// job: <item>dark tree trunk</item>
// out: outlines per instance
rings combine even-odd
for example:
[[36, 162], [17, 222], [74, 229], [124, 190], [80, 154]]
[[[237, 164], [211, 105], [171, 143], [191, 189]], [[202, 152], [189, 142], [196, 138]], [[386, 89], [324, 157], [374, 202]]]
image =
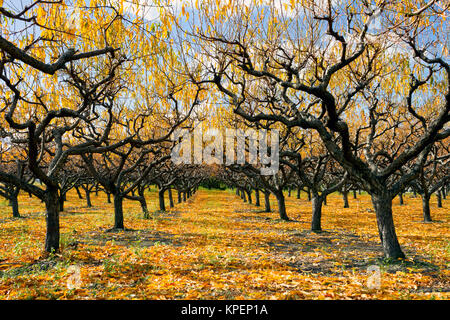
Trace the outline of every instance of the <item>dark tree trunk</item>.
[[172, 208], [174, 207], [174, 203], [172, 193], [172, 191], [170, 187], [168, 190], [169, 201], [169, 205], [171, 209]]
[[356, 190], [353, 190], [353, 198], [356, 199], [357, 199], [357, 195]]
[[186, 191], [183, 191], [182, 195], [183, 193], [183, 202], [186, 202], [187, 198], [186, 193]]
[[248, 202], [250, 204], [252, 204], [252, 201], [251, 190], [246, 190]]
[[442, 192], [443, 191], [439, 190], [436, 192], [437, 202], [437, 206], [438, 208], [442, 208]]
[[182, 201], [182, 195], [180, 190], [178, 188], [177, 190], [177, 199], [178, 203], [181, 203]]
[[260, 198], [259, 189], [255, 189], [255, 206], [259, 206], [258, 207], [260, 206]]
[[240, 192], [239, 188], [236, 187], [236, 195], [239, 196], [240, 196]]
[[12, 213], [13, 217], [18, 218], [20, 217], [19, 209], [18, 198], [18, 193], [13, 193], [11, 199], [10, 198], [10, 202], [12, 209]]
[[380, 191], [380, 194], [371, 194], [372, 202], [376, 213], [377, 223], [379, 234], [385, 257], [395, 259], [400, 258], [404, 258], [405, 256], [401, 249], [398, 239], [396, 235], [392, 212], [392, 199], [390, 195], [386, 192]]
[[291, 189], [289, 186], [288, 191], [288, 197], [291, 197]]
[[111, 203], [111, 194], [108, 192], [106, 192], [107, 198], [107, 203]]
[[270, 199], [270, 192], [268, 191], [264, 191], [265, 207], [265, 212], [271, 212]]
[[55, 189], [48, 189], [45, 196], [44, 200], [46, 208], [46, 232], [45, 247], [45, 251], [50, 252], [55, 252], [59, 250], [60, 231], [59, 222], [59, 200], [58, 191], [55, 187]]
[[307, 191], [308, 201], [311, 201], [311, 191], [308, 187]]
[[125, 229], [123, 222], [123, 196], [120, 194], [115, 194], [113, 195], [114, 199], [114, 229]]
[[158, 192], [159, 198], [159, 205], [160, 211], [166, 211], [165, 202], [165, 200], [164, 195], [165, 191], [164, 189], [160, 189]]
[[246, 202], [247, 202], [247, 199], [246, 194], [243, 188], [241, 191], [241, 196], [243, 201]]
[[62, 212], [64, 211], [64, 205], [66, 197], [65, 198], [65, 193], [61, 193], [59, 197], [59, 201], [58, 199], [59, 205], [59, 211]]
[[113, 195], [114, 199], [114, 229], [124, 229], [124, 225], [123, 206], [123, 196], [120, 194], [115, 194]]
[[150, 216], [147, 205], [145, 197], [140, 197], [140, 200], [139, 200], [143, 213], [143, 215], [145, 219], [149, 219], [150, 217]]
[[430, 207], [430, 195], [426, 194], [422, 195], [422, 200], [423, 214], [423, 218], [424, 222], [432, 222]]
[[143, 216], [145, 219], [149, 219], [150, 217], [148, 209], [147, 204], [145, 197], [145, 188], [143, 187], [139, 187], [138, 190], [139, 200], [143, 214]]
[[287, 216], [285, 203], [285, 199], [284, 195], [282, 191], [279, 192], [275, 194], [277, 200], [279, 213], [280, 219], [287, 221], [289, 221], [290, 220], [288, 216]]
[[321, 224], [322, 206], [324, 198], [320, 197], [318, 194], [314, 194], [312, 198], [312, 216], [311, 231], [318, 232], [322, 231]]
[[404, 202], [403, 193], [399, 193], [399, 203], [400, 205], [404, 205]]
[[327, 205], [327, 195], [324, 195], [323, 198], [323, 205]]
[[150, 215], [148, 209], [146, 200], [143, 194], [142, 192], [142, 195], [139, 191], [139, 203], [140, 203], [143, 214], [144, 219], [149, 219], [150, 217]]
[[344, 191], [342, 194], [343, 196], [344, 208], [349, 208], [348, 193], [348, 191]]
[[85, 191], [86, 203], [87, 207], [90, 207], [88, 208], [92, 207], [91, 199], [90, 194], [90, 190], [86, 188]]
[[299, 199], [301, 198], [301, 191], [300, 187], [297, 187], [297, 191], [296, 198]]

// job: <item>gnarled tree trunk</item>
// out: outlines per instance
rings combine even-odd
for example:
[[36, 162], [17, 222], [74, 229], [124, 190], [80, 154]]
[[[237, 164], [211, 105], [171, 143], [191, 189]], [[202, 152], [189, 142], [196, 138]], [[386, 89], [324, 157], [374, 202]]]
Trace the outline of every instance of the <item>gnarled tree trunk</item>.
[[255, 206], [260, 206], [260, 198], [259, 189], [255, 189]]
[[18, 191], [17, 193], [13, 193], [11, 199], [10, 198], [10, 202], [12, 209], [12, 213], [13, 217], [18, 218], [20, 217], [19, 209], [18, 198]]
[[66, 194], [63, 192], [62, 192], [59, 197], [59, 211], [62, 212], [64, 211], [64, 205], [66, 197]]
[[149, 211], [147, 205], [145, 198], [146, 197], [140, 197], [139, 203], [140, 201], [141, 208], [143, 212], [143, 215], [145, 219], [149, 219], [150, 217]]
[[380, 238], [384, 253], [386, 258], [391, 258], [395, 259], [400, 258], [404, 258], [405, 256], [399, 244], [395, 230], [392, 211], [392, 197], [387, 192], [381, 191], [378, 193], [372, 193], [371, 196], [372, 201], [375, 211], [377, 220], [377, 224]]
[[289, 221], [290, 220], [288, 216], [287, 215], [285, 203], [285, 199], [284, 195], [282, 191], [275, 193], [276, 198], [277, 200], [279, 213], [280, 219], [287, 221]]
[[160, 211], [166, 211], [165, 202], [164, 194], [165, 190], [164, 189], [160, 189], [158, 192], [159, 204]]
[[55, 188], [48, 188], [44, 197], [44, 201], [46, 208], [46, 230], [45, 247], [45, 251], [50, 252], [54, 252], [59, 250], [60, 231], [59, 224], [59, 201], [58, 190]]
[[343, 191], [342, 194], [343, 196], [344, 208], [349, 208], [348, 193], [348, 191]]
[[422, 194], [422, 199], [423, 217], [423, 221], [426, 222], [432, 222], [430, 207], [430, 203], [429, 205], [430, 199], [430, 195], [428, 194]]
[[265, 208], [265, 212], [271, 212], [270, 199], [270, 192], [268, 191], [264, 191]]
[[252, 201], [251, 190], [246, 190], [245, 192], [247, 193], [247, 197], [249, 205], [250, 204], [252, 204]]
[[436, 193], [437, 202], [437, 206], [438, 208], [442, 208], [442, 191], [440, 190], [439, 189]]
[[139, 203], [140, 203], [143, 214], [143, 216], [145, 219], [149, 219], [150, 217], [149, 211], [148, 210], [147, 203], [145, 197], [145, 188], [139, 186], [137, 190], [138, 191], [139, 199]]
[[399, 195], [399, 203], [400, 205], [404, 205], [404, 202], [403, 193], [400, 192]]
[[321, 225], [322, 207], [323, 201], [323, 197], [319, 196], [318, 194], [314, 194], [312, 198], [312, 214], [311, 231], [315, 232], [319, 232], [322, 231]]
[[180, 203], [182, 202], [182, 197], [181, 190], [179, 189], [177, 189], [177, 202]]
[[86, 188], [85, 191], [86, 203], [87, 207], [90, 207], [88, 208], [92, 207], [91, 199], [90, 194], [90, 190]]
[[169, 201], [169, 205], [171, 209], [172, 208], [174, 207], [174, 203], [172, 193], [172, 191], [170, 187], [168, 190]]
[[123, 208], [123, 196], [118, 193], [113, 195], [114, 199], [114, 229], [124, 229], [124, 225]]

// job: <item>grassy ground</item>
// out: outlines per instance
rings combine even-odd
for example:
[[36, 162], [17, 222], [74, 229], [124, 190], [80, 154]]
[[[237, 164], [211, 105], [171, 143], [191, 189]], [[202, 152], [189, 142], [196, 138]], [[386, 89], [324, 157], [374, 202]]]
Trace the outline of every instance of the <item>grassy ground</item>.
[[[125, 225], [129, 230], [121, 232], [106, 232], [113, 224], [112, 204], [107, 204], [104, 194], [92, 198], [94, 207], [86, 208], [84, 200], [79, 200], [75, 192], [69, 194], [65, 210], [61, 215], [61, 252], [48, 256], [42, 252], [45, 235], [44, 207], [37, 199], [22, 195], [20, 199], [22, 218], [13, 218], [6, 202], [0, 202], [0, 299], [450, 299], [449, 240], [449, 200], [444, 201], [444, 208], [436, 208], [435, 198], [432, 203], [433, 223], [421, 223], [421, 199], [405, 196], [405, 206], [398, 205], [398, 199], [394, 200], [394, 216], [400, 243], [409, 259], [397, 262], [389, 262], [382, 259], [374, 213], [368, 195], [362, 195], [355, 199], [350, 198], [350, 208], [344, 210], [341, 198], [338, 194], [331, 195], [323, 211], [323, 232], [319, 234], [309, 232], [311, 209], [304, 193], [300, 200], [287, 196], [287, 211], [292, 223], [279, 220], [276, 212], [266, 213], [260, 208], [244, 203], [231, 191], [200, 190], [187, 202], [147, 220], [143, 219], [138, 202], [124, 202]], [[150, 210], [156, 211], [157, 193], [151, 192], [147, 195]], [[276, 202], [273, 198], [272, 208], [276, 210]]]

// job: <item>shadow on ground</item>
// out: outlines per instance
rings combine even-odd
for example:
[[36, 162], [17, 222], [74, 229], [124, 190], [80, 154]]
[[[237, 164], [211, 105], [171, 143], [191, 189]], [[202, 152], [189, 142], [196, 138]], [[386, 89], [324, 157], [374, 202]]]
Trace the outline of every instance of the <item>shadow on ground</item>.
[[77, 237], [77, 242], [82, 244], [97, 245], [106, 245], [108, 241], [114, 243], [115, 245], [128, 246], [133, 246], [147, 247], [157, 245], [166, 245], [179, 246], [182, 244], [178, 241], [174, 240], [174, 235], [169, 233], [152, 230], [138, 230], [128, 229], [122, 230], [106, 229], [108, 230], [93, 231], [86, 233], [79, 237]]

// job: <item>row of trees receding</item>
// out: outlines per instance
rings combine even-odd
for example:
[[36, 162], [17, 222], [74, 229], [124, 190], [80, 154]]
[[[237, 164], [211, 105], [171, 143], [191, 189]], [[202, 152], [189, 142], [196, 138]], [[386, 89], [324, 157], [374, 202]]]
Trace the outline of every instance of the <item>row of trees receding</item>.
[[[424, 221], [431, 221], [430, 196], [436, 193], [441, 204], [447, 194], [449, 178], [450, 66], [448, 59], [448, 25], [449, 5], [441, 1], [424, 2], [419, 0], [370, 2], [362, 1], [241, 1], [185, 3], [181, 7], [161, 0], [149, 6], [139, 2], [125, 5], [118, 1], [46, 1], [37, 0], [19, 10], [0, 1], [0, 74], [1, 118], [0, 194], [11, 202], [14, 215], [19, 216], [18, 194], [21, 190], [45, 202], [47, 229], [45, 248], [48, 252], [59, 249], [59, 214], [64, 208], [65, 194], [74, 188], [91, 207], [90, 192], [104, 191], [114, 204], [114, 229], [124, 229], [123, 199], [139, 201], [145, 217], [150, 217], [144, 191], [151, 185], [158, 186], [160, 209], [166, 210], [164, 193], [169, 193], [169, 205], [174, 206], [172, 191], [177, 189], [178, 203], [192, 194], [204, 180], [219, 176], [221, 181], [240, 190], [240, 195], [251, 202], [254, 189], [256, 204], [260, 204], [260, 190], [264, 196], [266, 210], [270, 211], [269, 194], [276, 196], [280, 218], [286, 220], [285, 192], [307, 190], [312, 204], [311, 230], [321, 231], [321, 209], [329, 194], [340, 190], [347, 207], [349, 191], [365, 190], [371, 196], [384, 255], [390, 258], [404, 258], [395, 230], [392, 209], [392, 199], [410, 190], [423, 196]], [[189, 164], [175, 165], [169, 157], [178, 141], [172, 138], [178, 128], [193, 130], [204, 119], [219, 128], [279, 130], [279, 171], [269, 176], [261, 174], [261, 163], [248, 162], [217, 167]], [[145, 9], [153, 9], [159, 18], [150, 19]]]

